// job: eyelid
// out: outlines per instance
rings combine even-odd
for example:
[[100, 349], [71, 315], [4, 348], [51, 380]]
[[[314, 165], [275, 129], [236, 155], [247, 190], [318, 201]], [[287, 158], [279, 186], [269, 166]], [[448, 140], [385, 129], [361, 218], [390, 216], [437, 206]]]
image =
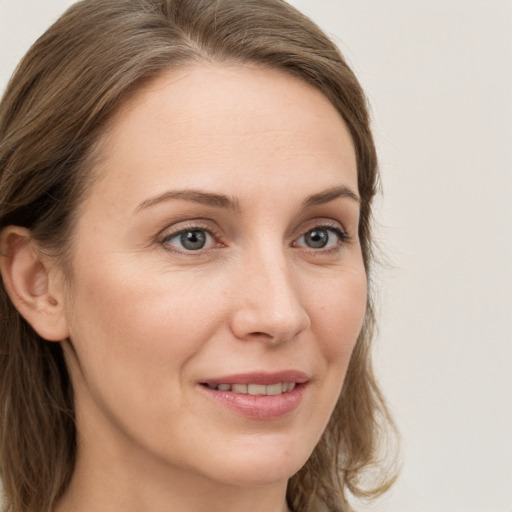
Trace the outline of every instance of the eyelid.
[[[296, 237], [292, 243], [293, 247], [301, 247], [316, 253], [324, 253], [339, 251], [345, 244], [350, 242], [352, 238], [348, 231], [345, 228], [339, 221], [335, 221], [331, 219], [318, 219], [308, 224], [306, 229], [302, 230], [300, 236]], [[331, 247], [323, 248], [311, 248], [305, 245], [296, 245], [298, 241], [308, 233], [316, 229], [320, 229], [329, 230], [335, 232], [340, 242]]]
[[[222, 240], [222, 235], [217, 227], [210, 221], [200, 219], [174, 224], [161, 231], [157, 238], [157, 242], [166, 249], [181, 254], [196, 256], [202, 254], [207, 251], [219, 246], [223, 245]], [[195, 251], [177, 247], [168, 243], [168, 241], [183, 233], [188, 231], [203, 231], [209, 234], [215, 243], [212, 246], [199, 249]]]
[[[224, 239], [224, 235], [215, 222], [205, 219], [194, 219], [176, 223], [162, 230], [157, 238], [157, 242], [166, 249], [177, 253], [192, 256], [198, 256], [213, 249], [225, 246]], [[341, 249], [345, 244], [350, 242], [352, 238], [341, 222], [333, 219], [324, 218], [322, 219], [315, 219], [307, 222], [305, 227], [301, 228], [299, 236], [295, 236], [291, 244], [294, 247], [300, 247], [315, 253], [322, 253], [335, 252]], [[209, 246], [195, 251], [177, 247], [168, 243], [169, 240], [187, 231], [196, 231], [206, 231], [212, 238], [214, 243]], [[309, 232], [316, 229], [322, 229], [334, 231], [339, 240], [333, 247], [321, 248], [312, 248], [305, 245], [297, 245], [298, 240], [304, 236]]]
[[331, 218], [316, 218], [303, 224], [300, 229], [299, 235], [301, 236], [310, 231], [315, 229], [331, 229], [338, 232], [342, 233], [344, 237], [349, 237], [349, 233], [341, 221], [335, 220]]

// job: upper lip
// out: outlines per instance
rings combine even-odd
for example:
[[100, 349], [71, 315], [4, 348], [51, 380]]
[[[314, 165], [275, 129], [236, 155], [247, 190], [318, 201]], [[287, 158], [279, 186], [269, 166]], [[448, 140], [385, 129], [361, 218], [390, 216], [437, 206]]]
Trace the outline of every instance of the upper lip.
[[233, 374], [220, 377], [210, 378], [200, 382], [207, 385], [214, 386], [221, 384], [251, 384], [270, 385], [280, 383], [294, 383], [298, 384], [308, 382], [309, 378], [304, 372], [296, 370], [283, 370], [285, 371], [271, 372], [256, 372]]

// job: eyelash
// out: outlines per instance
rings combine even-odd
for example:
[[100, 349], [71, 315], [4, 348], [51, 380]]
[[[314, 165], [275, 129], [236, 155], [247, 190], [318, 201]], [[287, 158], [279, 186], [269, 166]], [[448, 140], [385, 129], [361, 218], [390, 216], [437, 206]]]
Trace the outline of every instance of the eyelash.
[[[205, 252], [219, 247], [224, 245], [222, 242], [222, 238], [220, 234], [210, 226], [206, 226], [196, 222], [196, 223], [185, 226], [176, 231], [166, 233], [160, 238], [159, 243], [161, 245], [167, 250], [180, 254], [188, 256], [197, 256], [204, 255]], [[190, 232], [205, 232], [215, 241], [216, 239], [216, 246], [210, 248], [194, 250], [188, 250], [184, 248], [178, 248], [170, 244], [169, 241], [181, 235]]]
[[[327, 255], [339, 252], [343, 247], [343, 246], [351, 241], [350, 235], [336, 223], [332, 223], [326, 222], [312, 227], [308, 229], [298, 238], [293, 243], [295, 247], [302, 247], [309, 250], [312, 253], [316, 255]], [[316, 230], [326, 230], [324, 231], [334, 232], [339, 241], [331, 247], [325, 248], [319, 248], [317, 249], [305, 246], [297, 246], [296, 243], [307, 234]]]
[[[209, 226], [209, 227], [196, 223], [165, 234], [159, 239], [158, 243], [167, 250], [188, 256], [198, 256], [203, 255], [207, 251], [224, 246], [221, 235]], [[350, 235], [336, 223], [325, 222], [321, 224], [315, 225], [303, 232], [292, 244], [293, 247], [301, 247], [315, 254], [329, 254], [339, 252], [343, 246], [351, 241]], [[183, 248], [178, 248], [170, 244], [169, 241], [179, 236], [191, 232], [204, 232], [216, 242], [216, 246], [203, 249], [203, 248], [195, 250]], [[302, 245], [296, 245], [297, 241], [309, 233], [316, 230], [323, 230], [336, 233], [335, 234], [339, 241], [333, 247], [325, 248], [314, 248]]]

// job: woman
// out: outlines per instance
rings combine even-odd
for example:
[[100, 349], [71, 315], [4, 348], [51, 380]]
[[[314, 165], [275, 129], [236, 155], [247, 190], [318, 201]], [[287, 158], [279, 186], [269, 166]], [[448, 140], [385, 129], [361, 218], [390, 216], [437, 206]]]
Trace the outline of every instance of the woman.
[[392, 480], [382, 469], [371, 489], [365, 487], [362, 476], [378, 465], [379, 432], [390, 420], [372, 373], [369, 349], [374, 320], [368, 286], [371, 257], [370, 216], [376, 185], [376, 159], [364, 94], [337, 49], [313, 23], [281, 0], [86, 0], [71, 7], [31, 48], [10, 83], [0, 107], [0, 206], [2, 294], [1, 463], [8, 511], [150, 510], [155, 511], [274, 511], [351, 510], [346, 495], [371, 496], [384, 492]]

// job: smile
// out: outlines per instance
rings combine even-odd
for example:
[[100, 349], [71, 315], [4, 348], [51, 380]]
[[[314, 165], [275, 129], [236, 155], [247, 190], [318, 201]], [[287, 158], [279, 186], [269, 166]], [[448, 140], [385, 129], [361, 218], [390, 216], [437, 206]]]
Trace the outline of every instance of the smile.
[[244, 394], [256, 396], [259, 395], [280, 395], [294, 390], [296, 386], [295, 382], [282, 382], [274, 384], [268, 385], [250, 383], [252, 384], [220, 384], [216, 385], [206, 384], [207, 388], [221, 391], [227, 391], [240, 394]]
[[275, 420], [287, 417], [299, 408], [309, 387], [310, 377], [302, 371], [291, 370], [274, 372], [252, 372], [206, 379], [198, 383], [203, 395], [214, 403], [226, 408], [244, 417], [256, 420]]

